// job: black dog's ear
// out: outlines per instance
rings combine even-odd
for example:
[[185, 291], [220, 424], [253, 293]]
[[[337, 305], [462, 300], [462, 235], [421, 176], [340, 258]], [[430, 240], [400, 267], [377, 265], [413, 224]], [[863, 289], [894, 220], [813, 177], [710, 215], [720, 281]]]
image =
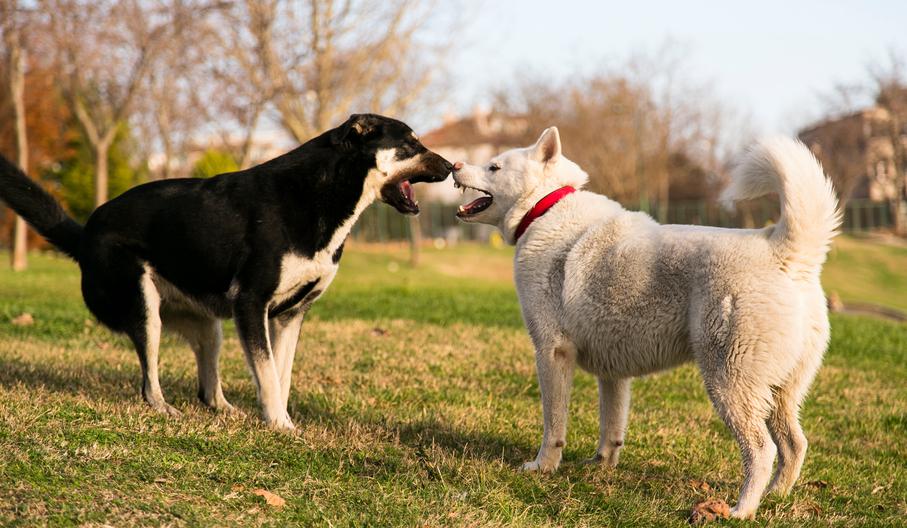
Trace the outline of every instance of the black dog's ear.
[[373, 132], [376, 126], [375, 120], [368, 115], [360, 114], [352, 114], [347, 121], [332, 131], [331, 136], [332, 143], [339, 144], [344, 142], [351, 141], [355, 138], [363, 138]]

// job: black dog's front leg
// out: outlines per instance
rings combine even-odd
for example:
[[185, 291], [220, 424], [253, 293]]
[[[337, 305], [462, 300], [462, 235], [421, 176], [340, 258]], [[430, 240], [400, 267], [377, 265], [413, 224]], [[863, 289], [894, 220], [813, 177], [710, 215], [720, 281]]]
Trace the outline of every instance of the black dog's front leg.
[[293, 425], [283, 401], [279, 375], [269, 341], [266, 303], [248, 298], [238, 298], [234, 305], [234, 317], [238, 333], [244, 349], [246, 359], [251, 370], [256, 384], [264, 421], [271, 427], [278, 429], [293, 430]]

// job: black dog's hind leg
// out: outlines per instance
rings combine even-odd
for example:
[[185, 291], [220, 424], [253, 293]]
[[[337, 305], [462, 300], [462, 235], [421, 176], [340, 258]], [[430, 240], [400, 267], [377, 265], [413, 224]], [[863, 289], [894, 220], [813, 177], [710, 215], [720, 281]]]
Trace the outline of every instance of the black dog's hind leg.
[[127, 334], [135, 346], [142, 372], [142, 396], [151, 407], [160, 412], [175, 416], [180, 413], [165, 402], [158, 379], [158, 354], [161, 329], [160, 296], [151, 276], [151, 271], [140, 258], [116, 241], [95, 239], [85, 246], [81, 261], [83, 296], [89, 309], [100, 321], [113, 330]]
[[222, 342], [222, 329], [221, 322], [216, 319], [190, 315], [186, 314], [170, 315], [165, 314], [164, 321], [165, 328], [175, 330], [184, 337], [192, 349], [196, 358], [198, 374], [198, 397], [202, 404], [214, 410], [231, 412], [235, 410], [224, 397], [220, 380], [218, 360]]
[[280, 373], [270, 344], [266, 303], [251, 296], [239, 295], [234, 304], [234, 316], [237, 329], [245, 354], [246, 359], [258, 389], [258, 397], [262, 410], [262, 416], [267, 425], [276, 429], [295, 430], [283, 400]]
[[159, 381], [158, 365], [159, 349], [162, 325], [160, 314], [160, 297], [147, 269], [140, 279], [140, 299], [144, 301], [144, 317], [133, 325], [127, 332], [135, 346], [142, 370], [142, 395], [145, 401], [156, 411], [173, 416], [180, 416], [180, 412], [166, 402], [163, 396]]

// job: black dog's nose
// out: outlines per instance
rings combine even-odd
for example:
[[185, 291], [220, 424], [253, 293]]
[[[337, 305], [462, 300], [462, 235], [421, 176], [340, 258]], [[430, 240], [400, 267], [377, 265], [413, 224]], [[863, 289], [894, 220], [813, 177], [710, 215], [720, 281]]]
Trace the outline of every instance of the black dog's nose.
[[458, 161], [453, 164], [452, 168], [454, 171], [458, 171], [462, 169], [463, 167], [463, 163], [459, 161]]

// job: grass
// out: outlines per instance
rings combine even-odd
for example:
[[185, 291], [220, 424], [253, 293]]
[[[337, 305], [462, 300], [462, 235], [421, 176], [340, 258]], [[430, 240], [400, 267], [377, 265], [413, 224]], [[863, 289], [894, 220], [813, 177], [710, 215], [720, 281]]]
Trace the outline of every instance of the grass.
[[837, 292], [844, 302], [861, 302], [881, 305], [907, 312], [907, 245], [899, 246], [875, 243], [868, 240], [851, 237], [838, 237], [823, 272], [823, 281], [827, 290]]
[[[711, 495], [734, 503], [741, 476], [735, 443], [711, 409], [695, 370], [688, 366], [635, 381], [627, 446], [615, 471], [581, 464], [596, 449], [597, 399], [594, 378], [577, 373], [564, 464], [557, 474], [545, 476], [517, 472], [518, 464], [534, 456], [542, 429], [532, 348], [523, 329], [509, 271], [512, 252], [467, 246], [457, 251], [426, 250], [420, 269], [409, 269], [403, 249], [350, 248], [334, 286], [311, 310], [299, 344], [290, 411], [300, 431], [295, 437], [266, 430], [257, 422], [254, 390], [233, 332], [228, 330], [222, 361], [226, 395], [246, 416], [223, 416], [204, 411], [194, 402], [195, 382], [193, 355], [180, 342], [169, 338], [162, 349], [162, 384], [169, 401], [186, 413], [178, 420], [155, 415], [138, 400], [138, 362], [125, 341], [94, 324], [80, 301], [76, 266], [60, 258], [33, 255], [28, 273], [0, 273], [0, 525], [194, 525], [613, 526], [683, 526], [692, 504]], [[778, 526], [903, 526], [907, 500], [907, 326], [850, 316], [835, 316], [830, 350], [802, 415], [811, 446], [800, 484], [788, 498], [766, 497], [756, 524]], [[884, 285], [860, 267], [847, 275], [845, 265], [893, 266], [902, 255], [846, 238], [830, 260], [826, 277], [844, 298], [877, 303], [903, 296], [906, 266]], [[283, 508], [268, 506], [252, 491], [261, 487], [287, 500]], [[9, 320], [26, 310], [35, 316], [34, 326], [14, 326]]]

